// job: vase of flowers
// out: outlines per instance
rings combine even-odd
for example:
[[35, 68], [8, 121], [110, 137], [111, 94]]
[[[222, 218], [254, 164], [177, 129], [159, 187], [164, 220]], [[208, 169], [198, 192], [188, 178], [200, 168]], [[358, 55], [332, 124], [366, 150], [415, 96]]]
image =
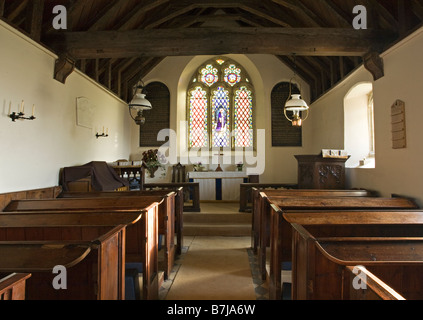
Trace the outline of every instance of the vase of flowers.
[[142, 154], [142, 160], [146, 169], [149, 173], [150, 177], [153, 178], [155, 177], [155, 173], [160, 167], [163, 168], [163, 165], [160, 161], [162, 157], [158, 152], [158, 149], [149, 149], [151, 150], [144, 151]]
[[196, 163], [198, 164], [194, 164], [194, 171], [196, 171], [200, 172], [204, 170], [204, 167], [201, 162]]
[[241, 171], [239, 172], [243, 171], [243, 165], [245, 164], [241, 163], [239, 163], [235, 166], [237, 166], [237, 171]]

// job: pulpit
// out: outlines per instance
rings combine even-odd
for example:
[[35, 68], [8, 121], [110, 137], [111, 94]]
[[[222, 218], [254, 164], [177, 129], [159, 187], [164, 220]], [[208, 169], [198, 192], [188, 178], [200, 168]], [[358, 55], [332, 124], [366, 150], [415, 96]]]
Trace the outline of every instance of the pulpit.
[[298, 162], [298, 189], [345, 189], [345, 163], [348, 159], [348, 157], [332, 158], [324, 157], [321, 155], [296, 155], [295, 157]]

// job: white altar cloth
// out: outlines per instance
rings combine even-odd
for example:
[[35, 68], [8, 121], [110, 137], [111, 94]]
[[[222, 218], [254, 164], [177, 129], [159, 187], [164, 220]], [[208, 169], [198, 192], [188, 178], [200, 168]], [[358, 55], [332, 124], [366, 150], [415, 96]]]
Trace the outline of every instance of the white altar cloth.
[[210, 171], [204, 172], [198, 171], [200, 172], [188, 172], [188, 176], [191, 181], [199, 183], [200, 195], [200, 200], [216, 200], [235, 201], [239, 201], [240, 184], [248, 181], [248, 177], [247, 172], [231, 171], [220, 171], [222, 172]]

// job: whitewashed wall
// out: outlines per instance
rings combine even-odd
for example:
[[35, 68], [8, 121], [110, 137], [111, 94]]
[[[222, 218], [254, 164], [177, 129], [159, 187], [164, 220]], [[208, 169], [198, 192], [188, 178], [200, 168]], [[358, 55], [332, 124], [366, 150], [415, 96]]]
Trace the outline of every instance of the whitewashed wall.
[[[414, 197], [422, 206], [423, 202], [423, 175], [422, 162], [423, 154], [422, 131], [423, 110], [422, 106], [423, 72], [423, 29], [420, 29], [381, 55], [384, 61], [385, 76], [374, 82], [369, 73], [362, 67], [355, 72], [338, 86], [317, 101], [311, 106], [312, 134], [312, 144], [311, 153], [317, 153], [324, 148], [342, 149], [344, 145], [343, 112], [343, 99], [350, 89], [357, 83], [369, 81], [373, 81], [375, 118], [375, 137], [376, 169], [348, 169], [348, 186], [356, 188], [368, 188], [378, 191], [384, 196], [389, 196], [393, 193]], [[403, 149], [392, 149], [390, 108], [397, 99], [404, 100], [406, 112], [407, 147]]]
[[[126, 105], [119, 99], [78, 71], [74, 71], [67, 80], [65, 85], [53, 79], [56, 56], [6, 24], [0, 20], [0, 149], [0, 193], [10, 192], [49, 187], [58, 185], [59, 170], [63, 167], [83, 164], [92, 161], [111, 161], [129, 157], [130, 143], [129, 117]], [[86, 97], [95, 108], [94, 115], [93, 128], [89, 129], [76, 125], [76, 97]], [[25, 100], [25, 112], [30, 115], [32, 110], [32, 105], [35, 104], [36, 121], [18, 121], [14, 123], [7, 116], [11, 102], [13, 111], [17, 111], [21, 100]], [[109, 129], [110, 138], [97, 140], [95, 136], [95, 127], [102, 131], [103, 126]]]

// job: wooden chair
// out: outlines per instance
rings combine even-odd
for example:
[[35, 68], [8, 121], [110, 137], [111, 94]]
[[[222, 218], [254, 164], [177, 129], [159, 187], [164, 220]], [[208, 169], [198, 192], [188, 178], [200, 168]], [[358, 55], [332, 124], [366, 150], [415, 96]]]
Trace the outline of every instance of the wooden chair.
[[178, 164], [173, 166], [172, 169], [172, 183], [181, 182], [186, 182], [186, 170], [185, 166], [178, 163]]

